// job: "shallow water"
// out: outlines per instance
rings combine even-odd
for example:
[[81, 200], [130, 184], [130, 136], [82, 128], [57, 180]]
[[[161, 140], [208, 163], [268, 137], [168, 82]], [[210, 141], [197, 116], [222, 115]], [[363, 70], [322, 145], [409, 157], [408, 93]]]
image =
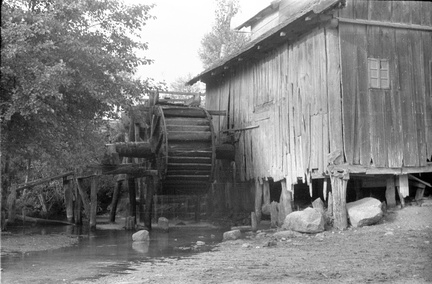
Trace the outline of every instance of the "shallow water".
[[[185, 257], [195, 253], [209, 250], [222, 239], [223, 230], [219, 229], [196, 227], [171, 227], [168, 233], [155, 229], [150, 232], [150, 243], [133, 243], [131, 236], [133, 232], [122, 230], [98, 230], [94, 232], [83, 232], [72, 226], [59, 226], [61, 227], [27, 228], [21, 232], [28, 234], [43, 234], [62, 233], [80, 236], [79, 244], [71, 247], [39, 252], [31, 252], [14, 256], [2, 256], [1, 261], [2, 272], [1, 277], [1, 283], [69, 283], [75, 280], [89, 280], [113, 273], [125, 273], [131, 264], [151, 261], [165, 257], [174, 258]], [[196, 246], [197, 241], [205, 242], [206, 246]]]

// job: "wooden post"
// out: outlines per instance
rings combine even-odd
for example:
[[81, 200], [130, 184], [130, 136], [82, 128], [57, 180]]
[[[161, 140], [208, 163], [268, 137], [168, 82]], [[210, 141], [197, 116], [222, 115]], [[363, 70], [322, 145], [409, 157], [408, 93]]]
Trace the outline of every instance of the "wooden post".
[[260, 223], [262, 215], [262, 197], [263, 193], [262, 190], [262, 186], [257, 178], [255, 181], [255, 212], [258, 224]]
[[76, 186], [73, 182], [72, 180], [69, 180], [70, 187], [72, 187], [72, 191], [74, 196], [74, 221], [76, 225], [81, 225], [82, 223], [82, 213], [81, 215], [82, 207], [81, 198], [79, 194], [78, 190]]
[[150, 176], [146, 178], [147, 186], [147, 193], [145, 203], [145, 208], [144, 223], [148, 230], [150, 230], [151, 229], [152, 213], [153, 195], [155, 191], [156, 184], [155, 179], [157, 177]]
[[42, 208], [42, 214], [45, 218], [47, 216], [48, 212], [48, 211], [45, 198], [42, 192], [39, 192], [38, 197], [39, 200]]
[[63, 181], [63, 187], [65, 200], [66, 210], [67, 221], [69, 222], [73, 222], [74, 218], [74, 208], [73, 197], [73, 193], [70, 181], [66, 179], [68, 178], [64, 176]]
[[424, 196], [425, 185], [420, 186], [422, 187], [417, 187], [416, 191], [415, 200], [416, 202], [417, 200], [417, 202], [422, 200]]
[[395, 207], [396, 206], [395, 191], [395, 181], [393, 176], [386, 179], [386, 191], [385, 193], [386, 197], [387, 208]]
[[333, 199], [332, 192], [329, 192], [328, 195], [328, 202], [327, 209], [328, 215], [329, 217], [333, 217]]
[[139, 188], [139, 222], [144, 222], [145, 208], [145, 197], [147, 188], [145, 182], [146, 178], [140, 178], [139, 181], [141, 185]]
[[135, 224], [136, 222], [136, 195], [135, 184], [135, 180], [133, 177], [129, 176], [128, 175], [127, 180], [129, 196], [129, 205], [130, 203], [129, 212], [129, 216], [131, 216], [134, 218]]
[[402, 209], [405, 205], [404, 197], [409, 195], [409, 185], [408, 176], [406, 173], [405, 175], [401, 175], [398, 177], [399, 179], [398, 195], [399, 195], [401, 205]]
[[279, 209], [279, 224], [283, 224], [284, 220], [285, 220], [286, 216], [292, 212], [292, 192], [288, 190], [286, 179], [285, 179], [281, 181], [281, 186], [282, 188], [279, 203], [280, 204]]
[[111, 223], [115, 223], [116, 214], [118, 202], [120, 194], [122, 182], [121, 180], [117, 179], [116, 184], [114, 189], [111, 203], [110, 216], [110, 221]]
[[267, 181], [263, 181], [263, 206], [270, 205], [270, 185], [268, 181], [266, 180]]
[[332, 189], [333, 197], [333, 207], [334, 221], [334, 225], [337, 229], [342, 230], [346, 229], [348, 226], [347, 214], [346, 203], [346, 191], [347, 185], [349, 178], [349, 174], [345, 169], [342, 173], [338, 172], [332, 172], [330, 176], [331, 180]]
[[91, 179], [91, 188], [90, 203], [91, 206], [90, 211], [90, 229], [92, 230], [96, 229], [96, 224], [97, 204], [97, 194], [98, 188], [99, 176], [93, 176]]
[[16, 205], [15, 207], [16, 202], [17, 190], [16, 186], [12, 186], [11, 191], [8, 197], [7, 204], [8, 202], [8, 223], [14, 223], [15, 221], [16, 211], [15, 213]]
[[270, 225], [272, 228], [277, 227], [279, 222], [278, 219], [278, 203], [274, 201], [270, 203], [270, 209], [271, 225]]
[[91, 216], [90, 209], [90, 202], [89, 198], [87, 194], [84, 190], [81, 185], [81, 180], [76, 178], [75, 177], [75, 182], [84, 207], [84, 211], [87, 217], [90, 219], [90, 214]]
[[251, 212], [251, 223], [252, 231], [255, 232], [257, 231], [257, 219], [256, 214], [255, 212]]

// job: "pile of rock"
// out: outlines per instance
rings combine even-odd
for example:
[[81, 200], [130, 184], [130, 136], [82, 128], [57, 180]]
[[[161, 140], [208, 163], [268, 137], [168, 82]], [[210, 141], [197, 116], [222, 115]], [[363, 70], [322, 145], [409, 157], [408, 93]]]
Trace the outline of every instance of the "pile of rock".
[[[287, 215], [282, 225], [282, 229], [303, 233], [317, 233], [325, 231], [325, 225], [330, 222], [329, 218], [325, 209], [323, 201], [319, 198], [312, 203], [313, 208], [307, 208], [301, 211], [293, 212]], [[383, 218], [384, 214], [382, 204], [378, 199], [367, 197], [351, 203], [347, 203], [347, 211], [350, 222], [353, 227], [359, 227], [371, 225], [378, 223]]]

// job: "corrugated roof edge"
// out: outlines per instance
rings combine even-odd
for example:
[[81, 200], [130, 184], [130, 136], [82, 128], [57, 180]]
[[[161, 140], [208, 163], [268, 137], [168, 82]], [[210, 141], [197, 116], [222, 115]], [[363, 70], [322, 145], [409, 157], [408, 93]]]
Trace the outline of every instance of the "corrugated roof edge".
[[346, 0], [321, 0], [312, 5], [309, 9], [302, 11], [293, 18], [289, 18], [282, 23], [278, 25], [254, 40], [248, 43], [244, 48], [237, 52], [227, 57], [220, 60], [196, 76], [186, 83], [188, 85], [192, 85], [199, 81], [204, 77], [208, 76], [217, 69], [231, 62], [238, 61], [239, 58], [245, 55], [253, 49], [262, 43], [271, 36], [280, 32], [284, 28], [288, 26], [298, 19], [312, 12], [316, 14], [320, 14], [325, 12], [339, 5], [344, 6]]

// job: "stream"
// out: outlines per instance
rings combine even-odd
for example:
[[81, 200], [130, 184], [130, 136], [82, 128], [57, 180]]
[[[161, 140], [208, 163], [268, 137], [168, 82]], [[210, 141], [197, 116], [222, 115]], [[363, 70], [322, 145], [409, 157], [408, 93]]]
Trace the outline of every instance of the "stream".
[[[189, 257], [193, 254], [209, 250], [222, 240], [223, 230], [208, 227], [180, 226], [173, 227], [167, 232], [155, 229], [150, 232], [150, 242], [133, 243], [131, 236], [134, 232], [122, 230], [97, 230], [93, 232], [73, 226], [51, 226], [47, 227], [22, 228], [20, 232], [13, 233], [34, 234], [56, 234], [79, 235], [79, 241], [77, 245], [69, 247], [45, 251], [32, 252], [11, 256], [1, 256], [1, 283], [30, 283], [34, 284], [65, 283], [70, 283], [74, 281], [90, 281], [113, 273], [126, 273], [132, 264], [138, 264], [142, 262], [150, 262], [156, 259]], [[205, 242], [204, 246], [197, 246], [197, 241]]]

